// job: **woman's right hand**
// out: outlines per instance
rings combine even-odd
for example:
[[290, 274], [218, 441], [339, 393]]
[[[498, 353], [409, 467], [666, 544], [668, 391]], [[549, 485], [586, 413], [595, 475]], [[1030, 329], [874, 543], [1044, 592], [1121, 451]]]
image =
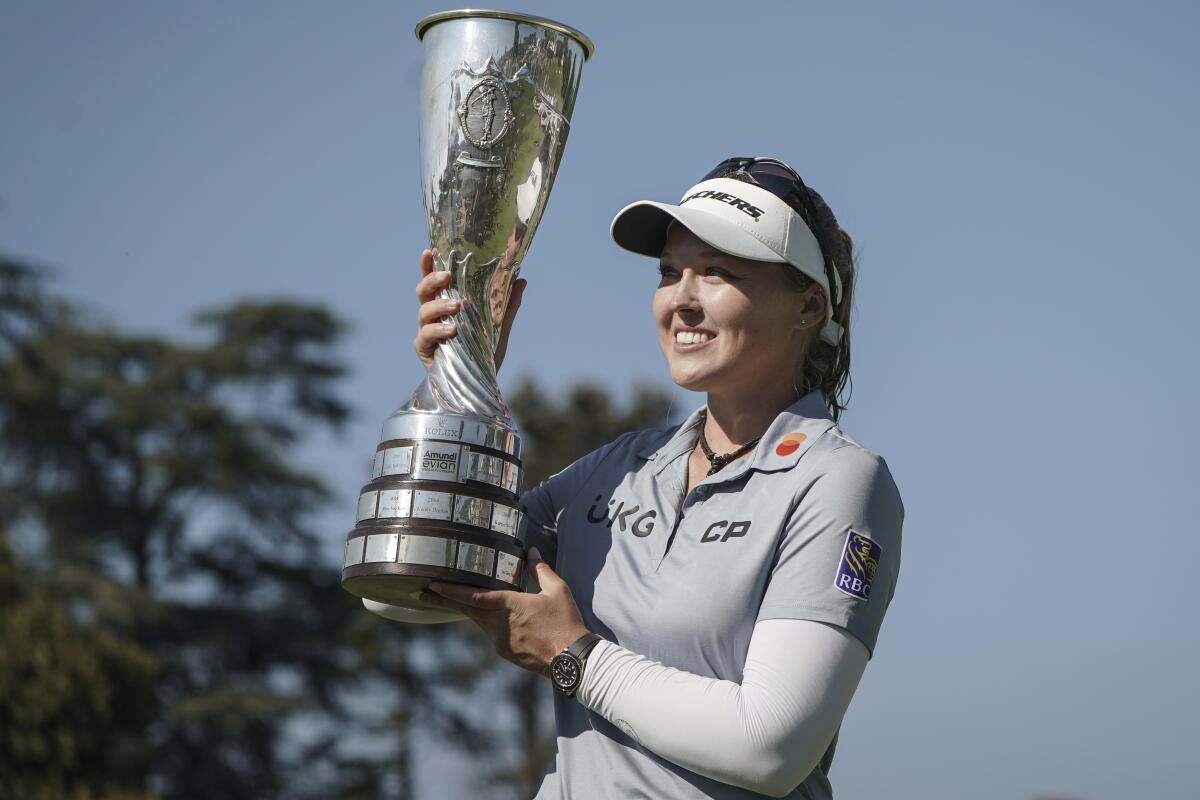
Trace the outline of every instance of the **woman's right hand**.
[[[451, 273], [447, 271], [434, 271], [434, 251], [427, 249], [422, 252], [420, 262], [421, 278], [416, 287], [416, 294], [420, 304], [418, 315], [418, 331], [413, 344], [415, 351], [426, 368], [430, 368], [438, 343], [457, 337], [458, 330], [453, 318], [462, 307], [462, 301], [440, 298], [438, 294], [450, 286]], [[495, 366], [499, 369], [505, 355], [509, 333], [527, 283], [523, 278], [514, 282], [505, 315], [502, 322], [500, 339], [494, 356]]]

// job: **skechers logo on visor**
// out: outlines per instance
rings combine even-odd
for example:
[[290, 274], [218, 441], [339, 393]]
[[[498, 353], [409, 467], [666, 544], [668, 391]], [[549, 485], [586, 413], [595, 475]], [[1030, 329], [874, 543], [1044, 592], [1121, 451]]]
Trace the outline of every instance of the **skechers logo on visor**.
[[711, 199], [726, 203], [744, 212], [756, 221], [765, 211], [737, 197], [724, 192], [709, 190], [702, 190], [685, 198], [679, 205], [685, 204], [695, 199]]

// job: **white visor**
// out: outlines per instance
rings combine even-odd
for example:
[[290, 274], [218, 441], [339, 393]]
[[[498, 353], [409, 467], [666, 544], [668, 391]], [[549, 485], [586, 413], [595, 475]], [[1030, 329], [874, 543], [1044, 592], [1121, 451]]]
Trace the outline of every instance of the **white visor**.
[[[827, 311], [821, 337], [834, 346], [841, 340], [842, 327], [832, 319], [833, 310], [823, 254], [814, 235], [799, 215], [781, 199], [766, 189], [730, 177], [705, 180], [689, 189], [677, 205], [648, 201], [634, 202], [618, 212], [611, 225], [611, 236], [617, 245], [632, 252], [656, 258], [661, 256], [671, 222], [677, 221], [706, 243], [722, 252], [753, 260], [789, 264], [819, 284], [825, 292]], [[840, 278], [835, 272], [837, 296], [842, 297]]]

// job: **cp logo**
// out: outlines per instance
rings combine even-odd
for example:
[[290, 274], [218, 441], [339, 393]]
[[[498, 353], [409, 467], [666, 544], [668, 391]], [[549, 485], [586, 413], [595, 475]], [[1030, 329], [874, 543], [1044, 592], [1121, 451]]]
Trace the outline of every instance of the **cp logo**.
[[721, 520], [711, 524], [700, 538], [701, 542], [725, 541], [732, 538], [745, 536], [751, 526], [751, 521], [729, 521]]

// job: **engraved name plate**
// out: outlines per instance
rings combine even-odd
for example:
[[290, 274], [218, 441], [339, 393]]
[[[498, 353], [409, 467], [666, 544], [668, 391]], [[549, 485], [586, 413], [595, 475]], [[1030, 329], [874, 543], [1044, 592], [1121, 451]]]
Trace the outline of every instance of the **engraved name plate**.
[[497, 555], [495, 577], [500, 580], [513, 584], [519, 584], [522, 570], [523, 562], [517, 557], [504, 552], [498, 552]]
[[453, 521], [483, 528], [489, 528], [492, 504], [489, 500], [461, 495], [457, 497]]
[[438, 537], [404, 534], [401, 538], [398, 561], [403, 563], [442, 567], [450, 567], [454, 564], [456, 540]]
[[520, 468], [515, 464], [511, 462], [505, 462], [501, 486], [507, 491], [515, 493], [517, 492], [520, 480]]
[[491, 529], [499, 533], [514, 537], [517, 535], [518, 523], [518, 509], [511, 507], [502, 505], [498, 503], [494, 506]]
[[496, 486], [500, 486], [502, 481], [504, 461], [498, 457], [480, 453], [471, 453], [471, 466], [469, 474], [470, 479]]
[[412, 490], [380, 490], [377, 517], [382, 518], [408, 517], [410, 512]]
[[378, 491], [369, 491], [360, 495], [358, 502], [357, 513], [357, 521], [372, 518], [375, 516]]
[[365, 537], [354, 537], [347, 541], [345, 548], [344, 564], [343, 568], [360, 564], [364, 561], [364, 555]]
[[381, 468], [381, 475], [389, 475], [408, 474], [412, 464], [413, 446], [393, 447], [382, 451], [384, 457]]
[[366, 543], [364, 563], [377, 562], [392, 562], [396, 559], [398, 539], [398, 533], [368, 535]]
[[491, 577], [493, 573], [493, 566], [495, 549], [465, 542], [460, 544], [457, 562], [457, 569], [471, 571]]
[[454, 495], [441, 492], [416, 490], [413, 494], [412, 516], [419, 518], [445, 520], [451, 520]]

